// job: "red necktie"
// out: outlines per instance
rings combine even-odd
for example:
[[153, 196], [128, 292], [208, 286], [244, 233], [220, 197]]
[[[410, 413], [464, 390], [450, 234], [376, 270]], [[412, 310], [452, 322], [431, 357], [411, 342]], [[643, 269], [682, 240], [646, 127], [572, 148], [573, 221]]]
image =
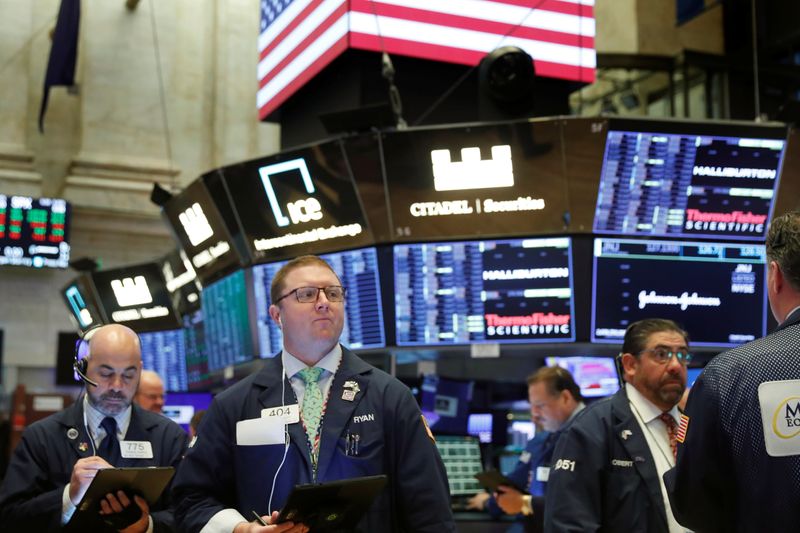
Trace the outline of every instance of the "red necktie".
[[677, 425], [672, 415], [667, 412], [664, 412], [658, 417], [663, 421], [666, 426], [669, 439], [670, 446], [673, 454], [673, 459], [676, 460], [677, 458]]

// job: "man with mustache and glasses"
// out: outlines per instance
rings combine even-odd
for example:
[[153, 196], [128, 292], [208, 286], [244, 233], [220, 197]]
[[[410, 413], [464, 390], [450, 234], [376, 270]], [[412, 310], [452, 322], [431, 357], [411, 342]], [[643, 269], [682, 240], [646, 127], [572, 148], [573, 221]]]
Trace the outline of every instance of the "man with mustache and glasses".
[[800, 506], [800, 211], [793, 211], [776, 218], [770, 225], [766, 240], [767, 274], [767, 295], [773, 315], [779, 325], [772, 334], [719, 355], [708, 363], [692, 388], [681, 423], [677, 467], [665, 477], [675, 515], [682, 524], [701, 532], [787, 532], [800, 530], [797, 511]]
[[[59, 531], [67, 524], [98, 471], [109, 467], [177, 466], [187, 447], [187, 435], [178, 425], [165, 417], [142, 409], [131, 403], [139, 382], [142, 365], [139, 339], [135, 332], [125, 326], [114, 324], [100, 327], [92, 331], [86, 365], [82, 370], [87, 392], [73, 405], [29, 426], [14, 452], [0, 490], [0, 523], [4, 532]], [[79, 516], [80, 524], [68, 523], [69, 531], [122, 531], [126, 533], [172, 531], [174, 524], [167, 491], [151, 510], [140, 496], [119, 491], [107, 494], [100, 504], [101, 510], [97, 516]], [[137, 443], [137, 452], [132, 454], [127, 443]]]
[[688, 349], [688, 335], [674, 321], [654, 318], [636, 322], [627, 327], [619, 360], [626, 383], [614, 396], [591, 405], [580, 413], [561, 437], [553, 454], [549, 478], [544, 520], [546, 532], [616, 532], [675, 533], [685, 531], [672, 515], [662, 477], [665, 472], [674, 466], [679, 413], [676, 406], [686, 386], [687, 374], [686, 366], [691, 358]]

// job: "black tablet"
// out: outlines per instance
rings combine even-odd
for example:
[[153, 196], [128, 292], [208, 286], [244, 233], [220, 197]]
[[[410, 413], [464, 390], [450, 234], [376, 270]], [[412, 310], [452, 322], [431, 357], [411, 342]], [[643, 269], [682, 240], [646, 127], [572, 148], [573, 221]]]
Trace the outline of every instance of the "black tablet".
[[321, 484], [297, 485], [292, 491], [278, 518], [277, 523], [288, 521], [305, 524], [314, 532], [347, 530], [355, 528], [361, 518], [387, 483], [387, 475], [373, 476], [340, 480]]
[[482, 486], [493, 492], [497, 492], [499, 485], [504, 485], [509, 486], [523, 493], [527, 494], [527, 490], [518, 486], [515, 482], [508, 478], [498, 471], [494, 470], [490, 470], [475, 474], [474, 476]]
[[144, 498], [150, 506], [154, 505], [174, 475], [174, 467], [131, 467], [127, 468], [111, 468], [99, 470], [77, 507], [76, 515], [85, 512], [99, 512], [99, 502], [106, 494], [120, 490], [124, 490], [130, 494], [137, 494]]

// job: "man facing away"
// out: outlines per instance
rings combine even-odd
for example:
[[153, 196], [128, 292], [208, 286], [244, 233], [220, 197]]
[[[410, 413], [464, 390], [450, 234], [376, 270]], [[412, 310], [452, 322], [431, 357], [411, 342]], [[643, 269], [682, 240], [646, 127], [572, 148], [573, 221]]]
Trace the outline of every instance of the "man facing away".
[[800, 210], [777, 217], [770, 226], [766, 241], [767, 269], [767, 295], [772, 312], [779, 325], [772, 334], [719, 355], [708, 364], [692, 388], [681, 427], [684, 437], [679, 445], [677, 466], [666, 478], [675, 515], [682, 524], [702, 532], [787, 532], [800, 530], [797, 513], [800, 508]]
[[[0, 521], [4, 532], [59, 531], [69, 520], [98, 471], [103, 468], [124, 467], [177, 466], [187, 448], [187, 437], [182, 428], [167, 418], [144, 410], [132, 403], [141, 371], [141, 354], [138, 335], [124, 325], [112, 324], [93, 330], [89, 346], [88, 362], [85, 373], [86, 389], [84, 396], [71, 406], [31, 425], [24, 432], [21, 441], [15, 450], [6, 476], [0, 489]], [[107, 520], [116, 520], [116, 527], [109, 526], [99, 517], [83, 518], [87, 521], [77, 525], [70, 523], [70, 529], [78, 531], [108, 531], [123, 530], [127, 533], [173, 531], [173, 519], [167, 491], [152, 510], [140, 496], [130, 497], [124, 492], [109, 493], [101, 502], [101, 516]], [[126, 443], [135, 443], [143, 453], [128, 455]], [[136, 522], [125, 524], [129, 517], [138, 515]]]
[[486, 509], [493, 515], [501, 514], [518, 515], [514, 525], [509, 529], [509, 533], [525, 531], [541, 531], [543, 526], [543, 503], [550, 471], [553, 451], [561, 433], [585, 406], [580, 390], [569, 371], [557, 366], [541, 368], [527, 378], [531, 418], [537, 428], [542, 428], [528, 443], [513, 471], [507, 477], [518, 486], [526, 488], [530, 494], [524, 494], [511, 486], [501, 486], [499, 491], [490, 497], [487, 493], [479, 493], [470, 502], [473, 508]]
[[679, 413], [676, 406], [685, 388], [687, 376], [686, 366], [691, 358], [688, 351], [688, 336], [674, 321], [659, 319], [646, 319], [631, 324], [626, 330], [620, 359], [626, 383], [614, 396], [596, 403], [584, 410], [563, 434], [554, 452], [545, 507], [545, 532], [580, 532], [673, 533], [685, 531], [673, 517], [661, 477], [675, 462], [676, 433]]
[[[304, 525], [288, 522], [263, 526], [251, 521], [253, 511], [271, 524], [295, 485], [385, 474], [389, 483], [378, 495], [359, 526], [364, 531], [405, 531], [441, 533], [455, 531], [445, 470], [430, 433], [408, 388], [392, 377], [362, 361], [338, 342], [343, 328], [345, 289], [328, 263], [315, 256], [303, 256], [286, 263], [272, 279], [270, 315], [283, 331], [283, 351], [267, 361], [262, 369], [217, 396], [204, 417], [201, 432], [186, 457], [175, 480], [176, 515], [184, 531], [227, 532], [304, 531]], [[287, 442], [249, 441], [249, 446], [238, 440], [237, 425], [261, 424], [262, 410], [288, 406], [300, 407], [300, 419], [286, 422]]]

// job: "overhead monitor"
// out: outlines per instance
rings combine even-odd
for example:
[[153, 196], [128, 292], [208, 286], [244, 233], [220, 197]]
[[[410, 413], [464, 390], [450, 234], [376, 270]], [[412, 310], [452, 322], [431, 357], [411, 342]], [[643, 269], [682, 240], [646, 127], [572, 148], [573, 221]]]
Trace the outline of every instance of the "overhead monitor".
[[25, 196], [7, 195], [0, 194], [0, 265], [34, 267], [67, 268], [70, 260], [70, 250], [69, 237], [71, 218], [71, 206], [66, 200], [53, 198], [34, 198]]
[[176, 248], [165, 256], [159, 263], [164, 279], [166, 287], [172, 301], [173, 308], [182, 316], [194, 311], [200, 308], [200, 292], [202, 287], [196, 273], [187, 255], [182, 249]]
[[467, 430], [468, 434], [477, 437], [482, 444], [489, 444], [492, 442], [493, 424], [493, 413], [470, 413], [468, 417]]
[[166, 395], [165, 399], [165, 403], [162, 409], [163, 414], [181, 426], [184, 430], [188, 432], [191, 421], [196, 413], [207, 410], [210, 406], [213, 400], [213, 395], [209, 392], [173, 392]]
[[575, 341], [574, 328], [571, 241], [568, 237], [555, 238], [472, 241], [394, 245], [394, 272], [396, 331], [397, 344], [401, 346], [470, 344], [475, 343], [526, 343]]
[[217, 203], [229, 202], [224, 195], [218, 194], [213, 198], [202, 178], [194, 181], [179, 194], [172, 197], [163, 207], [163, 215], [174, 234], [180, 246], [185, 252], [200, 280], [204, 283], [209, 283], [239, 268], [242, 264], [227, 224], [224, 220]]
[[341, 141], [332, 141], [305, 148], [287, 151], [268, 157], [228, 166], [220, 170], [226, 187], [235, 205], [243, 240], [254, 263], [270, 262], [309, 253], [318, 253], [345, 248], [350, 248], [372, 244], [372, 239]]
[[608, 357], [566, 356], [559, 357], [548, 357], [544, 360], [547, 366], [557, 366], [568, 370], [579, 387], [584, 398], [594, 398], [608, 396], [617, 392], [620, 384], [614, 358]]
[[727, 124], [694, 124], [677, 122], [631, 121], [612, 121], [608, 131], [594, 221], [594, 231], [598, 233], [653, 236], [704, 237], [716, 239], [763, 240], [772, 211], [781, 171], [787, 133], [786, 127]]
[[692, 345], [735, 346], [764, 336], [766, 332], [767, 304], [765, 285], [765, 249], [764, 245], [615, 239], [599, 238], [594, 241], [594, 265], [591, 337], [593, 342], [621, 343], [628, 325], [640, 319], [658, 317], [674, 320], [689, 333]]
[[[378, 269], [376, 249], [372, 248], [322, 254], [320, 257], [329, 263], [340, 278], [343, 285], [346, 289], [345, 306], [346, 313], [344, 326], [340, 341], [343, 345], [353, 350], [376, 348], [383, 348], [386, 344], [384, 324], [381, 306], [380, 278]], [[282, 335], [280, 329], [269, 316], [270, 290], [272, 279], [285, 262], [257, 265], [252, 268], [259, 350], [262, 357], [270, 357], [280, 352], [282, 348]]]
[[183, 329], [143, 333], [139, 335], [141, 345], [142, 369], [155, 371], [161, 378], [164, 383], [165, 391], [173, 391], [178, 392], [187, 390], [186, 343]]
[[209, 391], [213, 383], [208, 366], [208, 353], [202, 311], [198, 310], [183, 317], [183, 330], [185, 339], [187, 384], [187, 390], [192, 391]]
[[469, 406], [473, 396], [474, 382], [468, 381], [454, 380], [431, 374], [423, 376], [419, 399], [421, 411], [432, 431], [436, 434], [444, 434], [467, 435]]
[[389, 199], [393, 238], [396, 242], [447, 238], [469, 238], [473, 236], [528, 235], [562, 232], [566, 224], [567, 201], [559, 126], [555, 121], [546, 122], [525, 121], [493, 125], [417, 128], [383, 133], [382, 140], [386, 187]]
[[208, 359], [208, 370], [211, 372], [252, 360], [256, 355], [256, 344], [250, 322], [250, 312], [245, 271], [240, 270], [205, 287], [201, 295], [201, 301], [205, 346]]
[[62, 290], [61, 294], [69, 313], [70, 318], [77, 329], [83, 333], [99, 325], [106, 323], [108, 322], [98, 302], [98, 298], [92, 281], [88, 274], [81, 274], [68, 283]]
[[111, 322], [123, 324], [139, 332], [167, 330], [180, 328], [179, 317], [174, 309], [159, 264], [152, 262], [90, 273], [106, 318]]

